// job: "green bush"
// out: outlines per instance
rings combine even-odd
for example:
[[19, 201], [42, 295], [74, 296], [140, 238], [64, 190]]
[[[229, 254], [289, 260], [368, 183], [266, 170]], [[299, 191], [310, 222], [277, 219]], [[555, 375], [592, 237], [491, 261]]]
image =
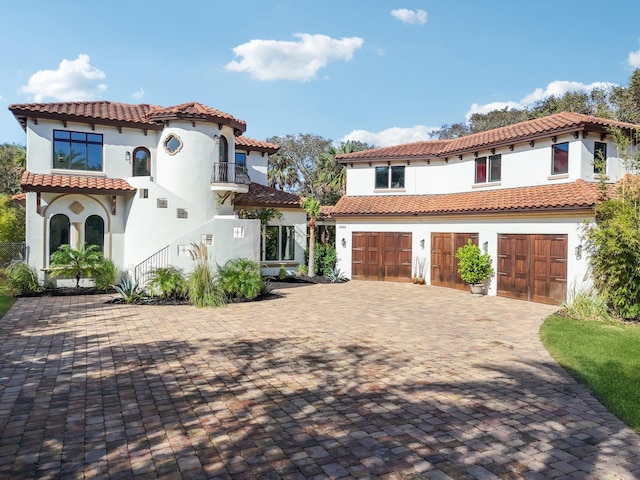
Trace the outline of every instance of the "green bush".
[[94, 270], [93, 272], [93, 276], [95, 283], [95, 287], [100, 290], [107, 290], [113, 287], [116, 282], [117, 270], [114, 262], [110, 259], [103, 258]]
[[248, 259], [232, 259], [225, 263], [226, 264], [218, 269], [218, 277], [221, 288], [229, 298], [236, 298], [252, 300], [259, 296], [263, 288], [263, 283], [260, 266], [259, 264]]
[[568, 295], [568, 301], [562, 304], [566, 311], [566, 316], [581, 320], [599, 320], [610, 321], [611, 319], [605, 300], [594, 288], [589, 288], [579, 289], [574, 286], [573, 290]]
[[42, 289], [38, 279], [37, 270], [26, 263], [22, 262], [17, 262], [7, 267], [7, 274], [10, 287], [13, 291], [19, 294], [27, 294], [36, 292]]
[[144, 291], [140, 287], [138, 282], [134, 280], [127, 276], [126, 276], [121, 279], [119, 284], [112, 286], [120, 296], [124, 303], [129, 304], [133, 303], [138, 300], [144, 297]]
[[181, 271], [175, 267], [172, 266], [164, 268], [158, 268], [154, 270], [147, 284], [152, 290], [153, 292], [159, 294], [162, 298], [169, 299], [167, 298], [180, 299], [185, 298], [187, 294], [187, 282]]
[[469, 239], [467, 244], [458, 249], [455, 256], [459, 263], [458, 271], [463, 281], [468, 282], [470, 285], [481, 284], [494, 275], [494, 271], [491, 264], [491, 257], [487, 252], [483, 253], [480, 248]]
[[75, 249], [68, 245], [62, 245], [51, 255], [50, 268], [52, 277], [54, 278], [61, 275], [70, 278], [75, 278], [77, 289], [82, 278], [93, 276], [100, 267], [104, 258], [101, 251], [97, 245], [92, 245], [84, 244], [81, 248]]
[[323, 276], [328, 277], [333, 273], [337, 260], [337, 255], [335, 247], [328, 243], [323, 244], [317, 244], [315, 247], [315, 272]]

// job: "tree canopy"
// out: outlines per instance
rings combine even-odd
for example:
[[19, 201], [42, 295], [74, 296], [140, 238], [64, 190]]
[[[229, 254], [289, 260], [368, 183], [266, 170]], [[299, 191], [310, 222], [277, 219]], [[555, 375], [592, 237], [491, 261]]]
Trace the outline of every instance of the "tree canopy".
[[14, 144], [5, 143], [0, 145], [0, 193], [12, 195], [21, 192], [20, 181], [26, 165], [26, 151], [24, 147]]

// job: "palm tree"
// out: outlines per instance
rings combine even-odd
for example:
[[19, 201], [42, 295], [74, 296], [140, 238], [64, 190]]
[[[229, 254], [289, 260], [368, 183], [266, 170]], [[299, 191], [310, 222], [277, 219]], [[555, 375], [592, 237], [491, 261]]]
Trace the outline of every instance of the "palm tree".
[[50, 267], [52, 278], [61, 275], [76, 279], [76, 288], [79, 288], [80, 279], [91, 275], [100, 268], [103, 260], [103, 256], [98, 246], [85, 244], [79, 249], [74, 249], [69, 245], [62, 245], [51, 256]]
[[320, 215], [321, 208], [320, 207], [320, 203], [315, 199], [311, 197], [306, 197], [301, 205], [307, 214], [309, 219], [309, 254], [308, 273], [309, 277], [315, 277], [315, 231], [316, 221]]
[[281, 154], [276, 153], [276, 154], [270, 156], [268, 163], [268, 171], [267, 173], [269, 186], [273, 188], [285, 189], [285, 187], [292, 188], [298, 183], [299, 179], [297, 171], [292, 163], [291, 159]]

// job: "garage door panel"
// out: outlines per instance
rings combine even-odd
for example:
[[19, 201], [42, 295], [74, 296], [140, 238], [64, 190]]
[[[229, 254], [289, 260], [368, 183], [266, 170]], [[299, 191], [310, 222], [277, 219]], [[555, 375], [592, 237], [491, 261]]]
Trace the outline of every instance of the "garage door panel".
[[500, 234], [498, 238], [498, 295], [544, 303], [558, 304], [566, 299], [567, 257], [567, 235]]
[[433, 232], [431, 236], [431, 284], [441, 286], [466, 290], [470, 287], [462, 280], [458, 272], [458, 262], [455, 256], [457, 249], [466, 244], [469, 238], [476, 246], [478, 243], [478, 233], [471, 233]]
[[412, 260], [412, 234], [399, 232], [352, 232], [352, 278], [362, 280], [407, 280], [411, 278]]

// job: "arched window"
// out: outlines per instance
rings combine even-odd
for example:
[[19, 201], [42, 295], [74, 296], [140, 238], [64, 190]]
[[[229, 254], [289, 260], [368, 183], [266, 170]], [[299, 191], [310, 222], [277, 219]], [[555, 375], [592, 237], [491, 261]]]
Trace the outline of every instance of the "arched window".
[[143, 147], [139, 147], [134, 150], [133, 155], [133, 176], [151, 176], [151, 156], [149, 150]]
[[51, 217], [49, 227], [49, 255], [53, 254], [61, 245], [68, 245], [70, 238], [70, 222], [68, 217], [63, 214], [57, 214]]
[[224, 136], [220, 136], [219, 143], [219, 162], [228, 162], [229, 152], [228, 144], [227, 140]]
[[91, 215], [86, 219], [85, 224], [85, 242], [89, 245], [97, 245], [100, 249], [100, 251], [104, 253], [104, 221], [100, 216], [96, 215]]

